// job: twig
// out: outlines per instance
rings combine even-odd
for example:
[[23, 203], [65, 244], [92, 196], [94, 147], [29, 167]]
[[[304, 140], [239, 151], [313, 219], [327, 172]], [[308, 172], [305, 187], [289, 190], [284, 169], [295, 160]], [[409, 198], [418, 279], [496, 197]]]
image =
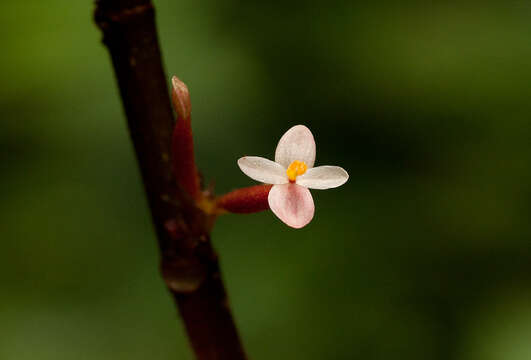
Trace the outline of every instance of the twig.
[[188, 203], [181, 201], [179, 207], [174, 200], [186, 198], [175, 185], [171, 170], [170, 153], [173, 118], [166, 79], [162, 66], [156, 31], [153, 6], [149, 0], [96, 0], [95, 21], [103, 32], [103, 41], [110, 53], [128, 123], [130, 134], [134, 145], [155, 227], [161, 254], [161, 268], [164, 280], [178, 307], [197, 359], [202, 360], [242, 360], [246, 358], [233, 321], [221, 277], [217, 258], [210, 241], [211, 218], [200, 210]]

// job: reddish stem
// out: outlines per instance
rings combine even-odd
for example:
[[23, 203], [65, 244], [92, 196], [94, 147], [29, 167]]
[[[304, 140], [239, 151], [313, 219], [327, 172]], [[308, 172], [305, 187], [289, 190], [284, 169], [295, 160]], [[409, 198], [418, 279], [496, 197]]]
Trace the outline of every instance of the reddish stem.
[[228, 193], [218, 198], [217, 203], [217, 207], [232, 213], [253, 213], [269, 209], [268, 198], [268, 194], [273, 185], [258, 185], [254, 186], [238, 189]]

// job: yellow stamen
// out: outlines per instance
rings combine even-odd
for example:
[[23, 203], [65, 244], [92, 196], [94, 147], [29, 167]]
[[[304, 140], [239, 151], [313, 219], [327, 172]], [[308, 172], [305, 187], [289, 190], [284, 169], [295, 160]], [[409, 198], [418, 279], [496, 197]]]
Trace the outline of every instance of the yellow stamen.
[[287, 170], [287, 175], [290, 181], [293, 182], [296, 180], [296, 177], [305, 173], [307, 169], [307, 166], [303, 161], [295, 160], [289, 166]]

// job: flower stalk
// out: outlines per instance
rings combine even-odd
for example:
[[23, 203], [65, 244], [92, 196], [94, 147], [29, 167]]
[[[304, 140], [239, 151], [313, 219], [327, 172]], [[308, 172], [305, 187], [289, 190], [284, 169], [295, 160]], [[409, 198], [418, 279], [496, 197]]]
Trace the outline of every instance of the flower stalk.
[[265, 185], [258, 185], [234, 190], [218, 198], [216, 202], [216, 207], [219, 213], [227, 212], [241, 214], [255, 213], [269, 209], [268, 198], [269, 193], [272, 187], [272, 185], [263, 184]]

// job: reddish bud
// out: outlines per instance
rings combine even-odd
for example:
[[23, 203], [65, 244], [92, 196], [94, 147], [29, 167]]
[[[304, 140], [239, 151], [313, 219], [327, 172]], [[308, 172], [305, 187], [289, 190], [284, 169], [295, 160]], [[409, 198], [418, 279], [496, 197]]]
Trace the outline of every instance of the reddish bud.
[[174, 108], [178, 115], [178, 118], [182, 119], [185, 118], [190, 118], [191, 112], [191, 103], [190, 98], [189, 91], [186, 85], [179, 79], [175, 75], [172, 78], [172, 84], [173, 88], [172, 93], [172, 99]]
[[177, 182], [180, 186], [192, 199], [197, 200], [200, 196], [200, 190], [199, 179], [194, 156], [194, 149], [191, 122], [191, 104], [189, 92], [187, 86], [176, 77], [172, 77], [172, 99], [174, 108], [177, 114], [177, 121], [174, 129], [172, 143], [172, 160], [174, 173]]
[[268, 198], [268, 194], [273, 185], [257, 185], [254, 186], [238, 189], [228, 193], [218, 198], [217, 203], [218, 209], [225, 210], [232, 213], [253, 213], [269, 209]]

